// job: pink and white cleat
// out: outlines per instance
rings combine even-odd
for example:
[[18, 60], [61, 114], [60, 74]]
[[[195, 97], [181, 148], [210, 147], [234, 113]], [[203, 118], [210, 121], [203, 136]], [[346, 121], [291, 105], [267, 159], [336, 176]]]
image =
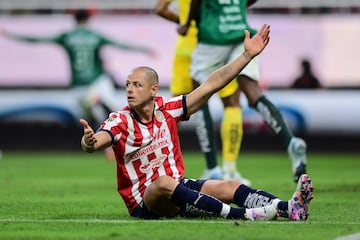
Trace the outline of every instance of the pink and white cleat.
[[310, 177], [306, 174], [302, 174], [299, 179], [298, 182], [296, 190], [293, 195], [291, 199], [288, 202], [289, 219], [295, 221], [304, 221], [308, 219], [309, 213], [309, 204], [310, 202], [313, 198], [313, 188], [312, 183]]

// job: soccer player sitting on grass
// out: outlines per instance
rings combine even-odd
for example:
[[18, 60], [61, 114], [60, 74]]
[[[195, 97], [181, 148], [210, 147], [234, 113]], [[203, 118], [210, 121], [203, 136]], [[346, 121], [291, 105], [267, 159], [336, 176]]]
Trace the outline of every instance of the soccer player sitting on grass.
[[[271, 194], [262, 190], [255, 190], [235, 180], [194, 180], [184, 177], [185, 169], [178, 134], [177, 123], [182, 120], [186, 120], [206, 103], [210, 97], [227, 84], [245, 67], [248, 62], [262, 51], [269, 42], [270, 26], [265, 24], [252, 39], [246, 30], [245, 45], [245, 50], [233, 61], [217, 70], [201, 85], [187, 95], [183, 95], [167, 99], [156, 95], [158, 90], [158, 74], [151, 68], [143, 66], [133, 69], [128, 76], [126, 83], [126, 92], [128, 105], [121, 110], [110, 114], [108, 119], [103, 122], [95, 134], [85, 119], [79, 119], [84, 128], [84, 134], [81, 140], [82, 149], [87, 152], [92, 152], [112, 146], [116, 155], [118, 191], [125, 203], [131, 216], [147, 219], [156, 219], [161, 217], [190, 216], [214, 216], [232, 219], [266, 220], [275, 219], [278, 215], [293, 220], [306, 220], [309, 214], [308, 209], [313, 189], [309, 176], [305, 174], [300, 177], [295, 193], [289, 201], [283, 201]], [[232, 202], [239, 207], [229, 206]]]

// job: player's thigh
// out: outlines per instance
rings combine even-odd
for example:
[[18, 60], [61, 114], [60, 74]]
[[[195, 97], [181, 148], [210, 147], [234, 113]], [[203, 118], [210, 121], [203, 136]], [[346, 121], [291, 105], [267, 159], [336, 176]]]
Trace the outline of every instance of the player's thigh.
[[246, 96], [246, 97], [250, 106], [254, 106], [257, 100], [262, 96], [263, 96], [263, 92], [258, 82], [244, 75], [239, 75], [238, 77], [238, 81], [240, 89]]
[[173, 61], [172, 78], [170, 84], [170, 91], [173, 96], [190, 93], [193, 89], [192, 79], [190, 73], [191, 55], [196, 46], [197, 40], [196, 35], [192, 34], [189, 34], [185, 36], [178, 36], [176, 42], [175, 52]]
[[190, 73], [190, 56], [180, 55], [175, 55], [174, 60], [173, 68], [172, 77], [170, 84], [170, 92], [175, 96], [183, 94], [187, 94], [193, 90], [193, 86], [192, 79]]

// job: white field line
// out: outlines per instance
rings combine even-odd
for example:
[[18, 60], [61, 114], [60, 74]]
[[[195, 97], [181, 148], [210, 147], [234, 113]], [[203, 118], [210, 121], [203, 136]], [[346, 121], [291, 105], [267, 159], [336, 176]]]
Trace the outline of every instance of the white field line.
[[360, 240], [360, 232], [353, 234], [339, 237], [334, 240]]
[[[194, 220], [190, 219], [156, 220], [136, 220], [138, 219], [130, 220], [117, 220], [95, 219], [44, 219], [10, 218], [0, 218], [0, 223], [34, 223], [107, 223], [111, 224], [128, 223], [135, 223], [135, 224], [140, 222], [157, 223], [163, 224], [164, 223], [187, 223], [210, 224], [241, 224], [243, 221], [223, 220], [218, 221], [210, 220]], [[334, 222], [306, 222], [284, 221], [257, 221], [257, 223], [266, 224], [277, 224], [281, 225], [300, 224], [320, 224], [341, 225], [359, 225], [360, 222], [342, 222], [338, 221]], [[336, 240], [352, 240], [354, 239], [346, 239], [348, 238], [342, 239]], [[360, 239], [360, 238], [353, 238], [356, 239]]]

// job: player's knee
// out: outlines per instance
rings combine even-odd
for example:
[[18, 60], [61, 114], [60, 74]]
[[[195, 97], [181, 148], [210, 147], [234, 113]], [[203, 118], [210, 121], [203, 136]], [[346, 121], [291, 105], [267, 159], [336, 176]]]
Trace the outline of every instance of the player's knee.
[[224, 107], [240, 107], [240, 93], [239, 89], [235, 89], [237, 90], [230, 95], [225, 97], [222, 96], [221, 99], [223, 103]]
[[158, 193], [171, 196], [171, 195], [175, 189], [178, 183], [172, 178], [168, 176], [160, 176], [159, 178], [155, 180], [152, 184]]
[[237, 180], [231, 179], [227, 180], [225, 180], [225, 186], [224, 186], [227, 190], [227, 191], [231, 192], [235, 192], [235, 191], [242, 183]]
[[225, 108], [228, 107], [238, 107], [242, 106], [240, 104], [240, 98], [235, 96], [236, 95], [231, 95], [231, 96], [224, 98], [222, 98], [223, 105]]

